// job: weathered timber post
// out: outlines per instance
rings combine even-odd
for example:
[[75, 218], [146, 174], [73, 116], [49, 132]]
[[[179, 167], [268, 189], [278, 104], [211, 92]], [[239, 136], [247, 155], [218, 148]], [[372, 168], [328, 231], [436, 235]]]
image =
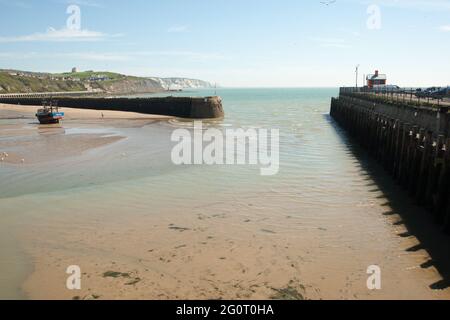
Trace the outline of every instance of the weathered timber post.
[[428, 180], [428, 174], [430, 170], [431, 164], [431, 157], [432, 153], [431, 153], [433, 145], [432, 136], [431, 132], [427, 131], [424, 135], [421, 148], [422, 148], [422, 157], [418, 175], [416, 190], [415, 196], [419, 205], [424, 205], [426, 197], [426, 192]]
[[434, 208], [433, 213], [437, 222], [442, 223], [443, 222], [444, 212], [447, 206], [449, 195], [449, 176], [450, 170], [449, 172], [450, 154], [450, 138], [447, 138], [445, 142], [444, 151], [444, 155], [442, 159], [442, 168], [440, 174], [439, 174], [437, 190], [436, 194], [434, 198]]
[[413, 92], [408, 92], [410, 97], [404, 94], [396, 99], [392, 96], [392, 92], [378, 91], [365, 95], [360, 95], [350, 91], [341, 89], [341, 96], [337, 99], [332, 99], [331, 115], [351, 135], [376, 158], [395, 179], [406, 189], [417, 202], [430, 210], [445, 229], [450, 231], [450, 118], [448, 107], [440, 107], [439, 110], [433, 107], [421, 107], [420, 103], [407, 101], [412, 99]]
[[415, 190], [417, 179], [417, 172], [420, 166], [421, 154], [420, 144], [420, 140], [422, 136], [424, 131], [422, 128], [420, 130], [416, 125], [416, 132], [413, 136], [412, 145], [412, 153], [411, 164], [409, 172], [409, 179], [408, 190], [412, 196], [413, 195], [415, 194]]
[[444, 135], [439, 135], [436, 141], [435, 145], [433, 145], [432, 150], [430, 169], [428, 177], [427, 187], [425, 193], [425, 199], [424, 204], [428, 206], [431, 210], [435, 210], [434, 209], [433, 197], [437, 191], [437, 185], [439, 176], [442, 168], [443, 162], [444, 152], [443, 148], [444, 148]]
[[399, 162], [400, 157], [401, 139], [401, 129], [402, 125], [398, 119], [396, 119], [395, 122], [395, 129], [393, 137], [393, 146], [394, 150], [393, 151], [393, 162], [391, 172], [395, 179], [396, 178]]

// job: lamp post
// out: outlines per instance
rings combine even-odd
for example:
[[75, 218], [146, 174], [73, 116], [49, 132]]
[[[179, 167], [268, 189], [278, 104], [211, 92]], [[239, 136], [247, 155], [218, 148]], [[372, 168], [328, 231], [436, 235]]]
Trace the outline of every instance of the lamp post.
[[360, 65], [358, 64], [356, 67], [356, 72], [355, 70], [356, 76], [356, 88], [358, 88], [358, 74]]

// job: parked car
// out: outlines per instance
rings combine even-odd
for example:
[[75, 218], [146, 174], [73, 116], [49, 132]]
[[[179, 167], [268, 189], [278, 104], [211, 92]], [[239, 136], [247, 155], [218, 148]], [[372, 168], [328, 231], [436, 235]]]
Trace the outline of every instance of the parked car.
[[402, 89], [399, 86], [395, 85], [386, 85], [385, 88], [389, 91], [399, 91]]
[[417, 98], [433, 98], [433, 94], [441, 89], [440, 87], [429, 87], [431, 88], [421, 89], [417, 89], [415, 94]]
[[450, 88], [450, 87], [444, 87], [446, 88], [441, 88], [436, 90], [431, 93], [431, 97], [435, 99], [442, 99], [449, 96]]
[[375, 85], [373, 88], [373, 90], [380, 92], [390, 92], [388, 93], [395, 92], [400, 92], [401, 90], [401, 88], [399, 86], [395, 85]]

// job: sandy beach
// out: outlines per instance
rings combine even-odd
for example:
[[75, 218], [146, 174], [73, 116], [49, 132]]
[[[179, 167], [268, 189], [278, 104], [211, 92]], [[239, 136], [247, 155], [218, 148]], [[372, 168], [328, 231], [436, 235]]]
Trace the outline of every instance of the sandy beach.
[[[141, 120], [150, 119], [155, 120], [172, 118], [167, 116], [144, 114], [131, 112], [111, 111], [106, 110], [104, 111], [85, 109], [67, 108], [59, 108], [60, 111], [66, 113], [65, 120], [74, 120], [113, 119], [130, 119]], [[27, 117], [35, 118], [36, 110], [41, 106], [22, 106], [16, 105], [0, 104], [0, 111], [3, 112], [2, 118]]]
[[[77, 215], [78, 222], [74, 220], [48, 219], [45, 224], [35, 225], [33, 230], [25, 230], [29, 251], [34, 260], [35, 270], [25, 282], [23, 289], [27, 297], [33, 299], [284, 299], [446, 299], [450, 297], [448, 290], [429, 291], [428, 285], [441, 279], [435, 269], [424, 270], [419, 266], [429, 259], [424, 251], [409, 255], [400, 252], [418, 244], [414, 239], [396, 240], [397, 246], [376, 250], [376, 236], [359, 244], [352, 244], [342, 250], [328, 245], [327, 233], [337, 233], [339, 227], [324, 223], [321, 227], [298, 234], [294, 227], [290, 232], [286, 231], [286, 224], [300, 224], [296, 218], [279, 217], [277, 228], [273, 227], [275, 220], [268, 215], [256, 219], [251, 216], [233, 216], [232, 212], [224, 213], [221, 207], [208, 206], [207, 214], [197, 214], [182, 218], [164, 211], [164, 218], [135, 216], [122, 207], [122, 216], [112, 218], [110, 214], [98, 215], [94, 218], [81, 214]], [[383, 290], [370, 292], [365, 286], [366, 273], [365, 266], [369, 261], [376, 261], [384, 266]], [[65, 269], [70, 265], [80, 265], [82, 272], [82, 290], [74, 293], [65, 287]], [[355, 254], [368, 248], [372, 249], [364, 255]], [[43, 233], [47, 236], [45, 240], [38, 236]], [[344, 227], [350, 227], [350, 222], [346, 222]]]
[[[35, 113], [39, 106], [23, 106], [0, 104], [0, 172], [6, 173], [4, 170], [25, 171], [47, 165], [51, 166], [58, 166], [63, 162], [83, 155], [127, 138], [107, 129], [113, 127], [132, 127], [137, 128], [160, 121], [167, 121], [170, 117], [155, 115], [140, 114], [127, 112], [86, 110], [67, 108], [60, 108], [66, 115], [64, 121], [59, 124], [51, 125], [40, 125], [35, 117]], [[19, 298], [26, 297], [23, 290], [17, 286], [17, 282], [23, 281], [34, 268], [31, 257], [35, 254], [30, 253], [27, 259], [26, 249], [27, 245], [21, 247], [17, 235], [18, 231], [12, 228], [15, 217], [2, 210], [2, 233], [2, 262], [0, 266], [6, 276], [0, 278], [2, 285], [0, 292], [0, 297]], [[2, 183], [6, 177], [2, 176]], [[41, 186], [45, 186], [44, 180]]]
[[[92, 126], [104, 127], [109, 126], [142, 126], [157, 121], [170, 119], [172, 117], [115, 111], [101, 111], [85, 109], [60, 108], [60, 112], [65, 112], [66, 116], [61, 124], [53, 125], [39, 125], [35, 115], [38, 106], [21, 106], [0, 104], [0, 119], [21, 119], [25, 120], [22, 125], [1, 124], [0, 133], [3, 138], [11, 138], [0, 141], [0, 160], [5, 163], [16, 164], [30, 164], [72, 157], [92, 149], [107, 145], [124, 138], [117, 135], [113, 136], [91, 133], [87, 134], [82, 130], [73, 130], [72, 134], [65, 134], [73, 128], [80, 128]], [[21, 136], [20, 142], [13, 138]], [[51, 145], [59, 147], [49, 149]], [[11, 151], [12, 148], [18, 151]], [[46, 139], [38, 139], [44, 137]]]
[[[3, 180], [9, 184], [0, 198], [3, 226], [11, 235], [5, 265], [0, 267], [18, 276], [3, 280], [9, 287], [20, 286], [20, 298], [31, 299], [356, 299], [450, 299], [450, 289], [433, 290], [430, 286], [442, 280], [439, 270], [432, 264], [425, 267], [432, 258], [426, 249], [409, 250], [421, 244], [413, 235], [402, 236], [409, 230], [402, 224], [405, 212], [415, 213], [418, 209], [393, 186], [388, 189], [377, 188], [374, 178], [358, 165], [354, 156], [343, 146], [329, 150], [335, 160], [329, 163], [327, 154], [317, 156], [312, 148], [313, 161], [305, 157], [287, 161], [288, 171], [276, 181], [251, 175], [247, 168], [197, 167], [175, 167], [170, 164], [170, 134], [176, 126], [166, 117], [110, 112], [93, 111], [66, 109], [66, 120], [59, 126], [39, 126], [34, 117], [35, 108], [1, 105], [0, 110], [0, 151], [9, 154], [0, 165]], [[367, 267], [375, 264], [382, 266], [382, 291], [369, 291], [366, 285]], [[74, 264], [82, 270], [81, 290], [68, 290], [66, 269]], [[325, 179], [315, 172], [332, 172], [330, 165], [346, 169], [331, 179]], [[326, 132], [324, 141], [339, 143], [331, 128]], [[303, 173], [300, 180], [290, 171], [290, 167]], [[306, 145], [318, 137], [301, 136]], [[303, 168], [305, 163], [325, 167], [319, 169]], [[387, 181], [388, 177], [379, 169], [376, 176]], [[26, 266], [19, 273], [17, 265]], [[297, 166], [298, 159], [306, 159]]]

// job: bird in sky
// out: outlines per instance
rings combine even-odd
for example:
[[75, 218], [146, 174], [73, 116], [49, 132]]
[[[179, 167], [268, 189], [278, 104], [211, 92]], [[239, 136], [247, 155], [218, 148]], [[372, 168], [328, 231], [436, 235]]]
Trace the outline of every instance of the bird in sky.
[[325, 5], [328, 6], [332, 4], [336, 3], [336, 0], [332, 0], [328, 1], [321, 1], [320, 3]]

